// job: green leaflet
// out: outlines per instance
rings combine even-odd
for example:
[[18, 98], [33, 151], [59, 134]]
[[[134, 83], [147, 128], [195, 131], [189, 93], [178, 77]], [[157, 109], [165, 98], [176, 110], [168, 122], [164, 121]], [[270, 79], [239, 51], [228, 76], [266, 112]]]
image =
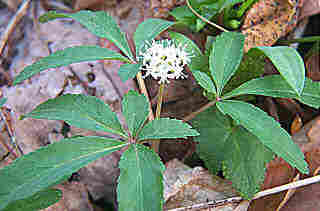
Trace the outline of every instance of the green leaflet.
[[18, 200], [25, 199], [44, 189], [49, 187], [59, 181], [67, 175], [69, 175], [99, 158], [117, 150], [127, 145], [127, 143], [111, 139], [100, 137], [82, 137], [65, 139], [37, 150], [15, 160], [12, 164], [0, 169], [0, 210], [6, 207], [10, 203]]
[[8, 98], [1, 98], [0, 101], [0, 107], [4, 105], [6, 103], [7, 99]]
[[231, 122], [230, 118], [224, 115], [214, 106], [213, 106], [198, 114], [192, 121], [192, 125], [201, 134], [193, 139], [198, 142], [197, 147], [197, 152], [202, 160], [204, 161], [206, 166], [210, 171], [211, 173], [216, 174], [221, 168], [222, 161], [225, 159], [225, 151], [229, 149], [229, 147], [226, 147], [226, 143], [232, 131]]
[[55, 11], [51, 11], [41, 16], [39, 19], [42, 23], [59, 18], [71, 18], [77, 21], [87, 28], [90, 32], [100, 37], [108, 39], [112, 42], [130, 58], [130, 60], [134, 60], [133, 56], [125, 36], [121, 31], [118, 25], [110, 15], [103, 11], [94, 12], [88, 11], [81, 11], [74, 13], [56, 13]]
[[230, 131], [230, 135], [228, 139], [225, 143], [224, 153], [225, 152], [223, 163], [223, 172], [226, 178], [232, 181], [232, 185], [239, 191], [242, 197], [249, 200], [260, 190], [260, 185], [263, 183], [265, 174], [266, 164], [273, 159], [273, 153], [266, 147], [260, 142], [258, 138], [242, 127], [236, 126]]
[[119, 163], [120, 175], [118, 179], [117, 196], [119, 204], [119, 211], [158, 211], [163, 210], [163, 173], [165, 168], [157, 154], [150, 149], [140, 144], [132, 144], [122, 155]]
[[193, 71], [192, 73], [194, 77], [200, 86], [206, 90], [207, 91], [211, 93], [217, 94], [216, 93], [216, 89], [214, 84], [210, 77], [205, 73], [200, 71]]
[[289, 134], [281, 127], [279, 123], [275, 121], [272, 117], [268, 116], [265, 112], [254, 106], [250, 104], [244, 102], [231, 100], [221, 101], [217, 102], [217, 108], [225, 114], [229, 115], [236, 121], [257, 137], [263, 144], [294, 167], [304, 174], [308, 174], [308, 166], [304, 159], [304, 155], [296, 144], [294, 144]]
[[299, 95], [302, 93], [304, 87], [305, 77], [305, 70], [304, 63], [302, 59], [299, 55], [297, 51], [294, 49], [286, 46], [270, 47], [262, 46], [264, 47], [257, 47], [252, 50], [259, 50], [263, 52], [272, 62], [280, 73], [285, 79], [295, 92]]
[[147, 119], [149, 112], [149, 106], [147, 98], [143, 95], [139, 95], [137, 92], [133, 91], [129, 91], [124, 97], [122, 103], [122, 111], [124, 116], [126, 120], [127, 125], [132, 137], [136, 137], [137, 132], [140, 130]]
[[36, 62], [26, 67], [14, 80], [13, 85], [15, 85], [27, 79], [40, 72], [50, 68], [55, 68], [68, 65], [73, 63], [77, 63], [86, 61], [105, 60], [120, 60], [126, 62], [130, 61], [128, 59], [120, 54], [110, 50], [96, 46], [76, 46], [72, 47], [66, 48], [65, 49], [57, 51], [50, 55], [46, 57], [41, 58]]
[[140, 70], [140, 64], [124, 64], [122, 65], [121, 65], [118, 71], [118, 74], [123, 83], [124, 82], [135, 77]]
[[160, 118], [162, 119], [157, 119], [147, 123], [141, 130], [138, 135], [138, 140], [140, 141], [150, 139], [168, 139], [181, 138], [185, 138], [188, 136], [198, 136], [199, 134], [196, 130], [192, 129], [191, 126], [186, 123], [182, 122], [181, 120], [165, 118]]
[[96, 97], [90, 96], [72, 94], [68, 94], [52, 99], [50, 99], [36, 107], [33, 111], [23, 116], [23, 118], [28, 117], [38, 119], [60, 120], [64, 120], [69, 124], [81, 128], [97, 131], [103, 131], [117, 134], [122, 136], [127, 137], [126, 133], [122, 129], [121, 125], [115, 113], [111, 111], [108, 105]]
[[236, 71], [241, 61], [243, 53], [244, 37], [241, 33], [231, 32], [225, 32], [218, 36], [217, 36], [215, 41], [212, 46], [212, 50], [210, 54], [209, 62], [211, 74], [215, 82], [217, 88], [217, 92], [218, 96], [220, 96], [224, 87], [226, 84]]
[[141, 23], [137, 28], [134, 34], [134, 40], [136, 47], [136, 57], [140, 56], [140, 52], [143, 51], [144, 46], [149, 42], [150, 43], [154, 38], [174, 24], [174, 22], [171, 22], [160, 19], [156, 19], [150, 18]]
[[48, 189], [46, 190], [40, 191], [30, 197], [10, 203], [3, 211], [22, 211], [20, 210], [27, 211], [42, 210], [56, 203], [60, 200], [62, 196], [62, 192], [60, 190], [56, 189]]
[[300, 101], [305, 104], [315, 108], [320, 108], [320, 82], [314, 82], [306, 77], [305, 86], [300, 97], [297, 94], [288, 83], [284, 80], [282, 76], [278, 75], [272, 75], [268, 76], [261, 78], [254, 79], [243, 84], [239, 87], [230, 92], [223, 96], [223, 98], [229, 98], [240, 95], [249, 94], [261, 95], [274, 97], [289, 98], [294, 98]]

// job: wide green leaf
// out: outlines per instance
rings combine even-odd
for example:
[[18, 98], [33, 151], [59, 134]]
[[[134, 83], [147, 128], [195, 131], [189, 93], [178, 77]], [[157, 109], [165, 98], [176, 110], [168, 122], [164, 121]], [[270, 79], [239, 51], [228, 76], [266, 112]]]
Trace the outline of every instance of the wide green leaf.
[[192, 63], [188, 64], [188, 68], [189, 67], [191, 71], [197, 70], [201, 70], [205, 68], [207, 68], [208, 64], [207, 57], [206, 59], [199, 48], [194, 42], [184, 35], [176, 32], [170, 31], [169, 34], [172, 39], [176, 41], [179, 45], [183, 47], [183, 50], [187, 52], [190, 57]]
[[215, 82], [217, 89], [217, 94], [220, 96], [224, 87], [229, 80], [235, 73], [241, 61], [243, 53], [244, 37], [241, 33], [231, 32], [224, 32], [216, 38], [215, 42], [213, 43], [212, 50], [210, 55], [209, 62], [211, 74]]
[[124, 64], [122, 65], [121, 65], [118, 71], [118, 74], [120, 78], [122, 81], [123, 82], [128, 81], [126, 80], [131, 79], [135, 77], [140, 70], [140, 64]]
[[0, 101], [0, 107], [4, 105], [6, 103], [7, 99], [8, 98], [1, 98]]
[[198, 136], [199, 134], [196, 130], [192, 129], [192, 127], [188, 124], [181, 121], [181, 120], [165, 118], [160, 118], [147, 123], [141, 130], [138, 135], [138, 140], [157, 139], [168, 139], [181, 138], [185, 138], [189, 136]]
[[111, 111], [110, 107], [101, 100], [93, 96], [89, 96], [73, 94], [69, 94], [50, 99], [36, 107], [33, 111], [23, 116], [23, 118], [28, 117], [38, 119], [61, 120], [65, 121], [69, 124], [81, 128], [97, 131], [103, 131], [120, 135], [126, 137], [125, 133], [122, 129], [121, 125], [115, 113]]
[[174, 24], [174, 22], [171, 22], [160, 19], [156, 19], [150, 18], [141, 23], [137, 28], [134, 34], [134, 40], [136, 48], [136, 53], [137, 57], [139, 56], [145, 45], [148, 45], [154, 38]]
[[59, 13], [52, 11], [41, 16], [39, 19], [42, 23], [59, 18], [71, 18], [79, 22], [91, 32], [99, 37], [105, 38], [109, 40], [115, 44], [121, 50], [133, 61], [133, 56], [125, 36], [121, 31], [118, 25], [110, 15], [103, 11], [94, 12], [90, 11], [81, 11], [74, 13]]
[[40, 191], [30, 197], [10, 203], [3, 211], [22, 211], [20, 210], [29, 211], [42, 210], [56, 203], [60, 200], [62, 196], [62, 192], [60, 190], [56, 189], [48, 189], [46, 190]]
[[149, 106], [147, 98], [143, 95], [139, 95], [136, 91], [129, 91], [124, 97], [122, 103], [122, 112], [124, 117], [125, 117], [128, 128], [131, 134], [131, 137], [136, 137], [137, 132], [140, 130], [144, 123], [147, 119], [149, 112]]
[[59, 181], [67, 175], [70, 175], [91, 162], [99, 158], [117, 150], [127, 145], [127, 143], [111, 139], [100, 137], [79, 137], [75, 138], [65, 139], [32, 152], [17, 159], [12, 163], [4, 168], [0, 169], [0, 210], [6, 207], [11, 202], [27, 198], [42, 190], [47, 188]]
[[231, 100], [225, 101], [220, 101], [216, 103], [220, 111], [231, 116], [235, 120], [253, 134], [258, 137], [261, 142], [271, 150], [286, 161], [292, 166], [296, 168], [303, 173], [308, 173], [308, 166], [304, 159], [304, 155], [296, 144], [292, 140], [289, 134], [281, 127], [279, 123], [275, 121], [272, 117], [268, 116], [265, 112], [254, 106], [250, 104], [244, 102]]
[[119, 163], [120, 175], [118, 179], [117, 196], [119, 204], [119, 211], [158, 211], [163, 210], [163, 173], [165, 168], [157, 154], [149, 148], [139, 144], [132, 144], [122, 155]]
[[[242, 197], [246, 199], [250, 199], [260, 190], [260, 186], [264, 179], [266, 164], [273, 159], [273, 153], [259, 141], [259, 139], [255, 136], [242, 127], [240, 126], [233, 128], [231, 132], [229, 129], [230, 135], [227, 141], [225, 142], [223, 166], [223, 170], [224, 176], [228, 179], [232, 181], [232, 185], [239, 191]], [[215, 147], [213, 143], [211, 147]]]
[[73, 46], [75, 47], [66, 48], [62, 50], [57, 51], [50, 55], [46, 57], [41, 58], [36, 62], [26, 67], [14, 80], [13, 85], [15, 85], [23, 81], [40, 72], [50, 68], [55, 68], [68, 65], [73, 63], [77, 63], [86, 61], [105, 60], [120, 60], [128, 63], [128, 59], [120, 54], [115, 52], [108, 49], [97, 46]]
[[204, 161], [206, 166], [210, 171], [211, 173], [216, 174], [221, 168], [222, 161], [225, 159], [225, 151], [230, 149], [225, 145], [232, 131], [231, 122], [229, 118], [221, 113], [214, 105], [206, 110], [197, 115], [192, 121], [192, 126], [198, 130], [200, 134], [199, 136], [194, 138], [195, 141], [199, 142], [197, 145], [197, 152], [200, 158]]
[[320, 108], [320, 82], [314, 82], [306, 77], [305, 86], [300, 97], [297, 94], [288, 83], [284, 80], [282, 76], [278, 75], [272, 75], [270, 76], [266, 76], [262, 78], [254, 79], [245, 83], [244, 84], [223, 96], [223, 98], [229, 98], [234, 97], [240, 95], [249, 94], [269, 96], [273, 97], [290, 98], [294, 98], [300, 101], [305, 104], [315, 108]]
[[257, 47], [254, 49], [257, 49], [263, 52], [272, 62], [278, 70], [288, 83], [299, 96], [301, 94], [304, 87], [305, 77], [305, 69], [303, 60], [295, 49], [286, 46], [270, 47], [265, 46], [261, 47]]
[[214, 84], [210, 77], [205, 73], [200, 71], [193, 71], [192, 73], [194, 77], [200, 86], [206, 90], [207, 91], [211, 93], [217, 94], [216, 93], [216, 89]]

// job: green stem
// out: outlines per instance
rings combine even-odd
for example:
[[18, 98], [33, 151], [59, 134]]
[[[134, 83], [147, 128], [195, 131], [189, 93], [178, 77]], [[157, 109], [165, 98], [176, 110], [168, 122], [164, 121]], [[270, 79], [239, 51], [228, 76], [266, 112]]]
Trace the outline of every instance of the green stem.
[[278, 41], [279, 44], [290, 45], [288, 44], [298, 43], [302, 43], [315, 42], [319, 41], [318, 42], [320, 41], [320, 36], [313, 36], [309, 37], [301, 38], [289, 40], [282, 40]]
[[249, 7], [257, 1], [258, 0], [248, 0], [244, 2], [241, 6], [237, 12], [237, 17], [240, 18], [241, 18]]
[[[155, 119], [159, 119], [160, 117], [162, 104], [164, 91], [165, 84], [163, 83], [161, 83], [159, 89], [158, 94], [158, 98], [156, 112]], [[159, 151], [160, 140], [155, 140], [153, 141], [152, 142], [152, 148], [157, 154]]]

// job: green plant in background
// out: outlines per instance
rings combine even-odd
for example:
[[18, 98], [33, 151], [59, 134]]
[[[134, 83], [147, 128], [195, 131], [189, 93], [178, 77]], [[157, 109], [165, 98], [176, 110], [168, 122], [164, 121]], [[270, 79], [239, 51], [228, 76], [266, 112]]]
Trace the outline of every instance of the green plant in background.
[[[293, 98], [311, 107], [320, 108], [320, 83], [312, 81], [305, 77], [305, 70], [303, 61], [295, 49], [284, 46], [276, 47], [257, 47], [250, 50], [245, 56], [245, 60], [240, 64], [243, 54], [244, 37], [241, 33], [225, 32], [209, 42], [210, 46], [203, 55], [195, 44], [189, 44], [195, 53], [194, 62], [189, 65], [196, 80], [205, 91], [205, 95], [210, 101], [205, 110], [197, 115], [192, 121], [192, 125], [201, 133], [195, 140], [199, 142], [197, 146], [197, 152], [208, 168], [214, 174], [221, 170], [227, 179], [231, 180], [233, 185], [241, 194], [244, 198], [249, 199], [258, 191], [264, 179], [265, 169], [265, 164], [273, 158], [274, 154], [280, 157], [304, 174], [308, 173], [308, 167], [303, 155], [298, 146], [294, 144], [289, 134], [272, 118], [259, 108], [249, 103], [239, 100], [242, 95], [258, 95], [287, 98]], [[269, 58], [281, 75], [272, 75], [261, 77], [263, 70], [263, 64], [261, 55]], [[171, 31], [171, 37], [178, 39], [180, 43], [186, 42], [191, 43], [192, 41], [180, 34]], [[207, 66], [194, 65], [204, 58], [208, 59]], [[192, 119], [187, 116], [186, 120]]]
[[[253, 3], [257, 2], [259, 0], [187, 0], [191, 8], [204, 18], [208, 20], [216, 20], [219, 15], [223, 13], [223, 25], [230, 28], [235, 29], [239, 27], [243, 16], [247, 9], [251, 7]], [[205, 27], [206, 23], [199, 18], [194, 13], [189, 7], [189, 6], [185, 5], [186, 6], [181, 6], [173, 9], [170, 13], [176, 20], [178, 24], [182, 24], [188, 26], [192, 31], [198, 32]], [[240, 4], [240, 6], [234, 9], [234, 6]]]
[[[34, 210], [46, 208], [61, 199], [61, 191], [49, 188], [65, 180], [74, 172], [101, 157], [121, 149], [125, 150], [122, 155], [119, 163], [120, 175], [118, 179], [117, 196], [120, 210], [162, 210], [163, 202], [163, 173], [165, 169], [159, 157], [154, 151], [142, 144], [148, 140], [185, 138], [199, 135], [199, 133], [181, 120], [166, 118], [160, 118], [161, 104], [161, 97], [158, 103], [156, 119], [147, 123], [147, 118], [149, 114], [149, 103], [146, 97], [134, 91], [129, 91], [122, 100], [122, 112], [127, 126], [121, 125], [116, 115], [109, 107], [96, 97], [90, 96], [68, 94], [51, 99], [41, 104], [22, 118], [30, 118], [56, 120], [62, 120], [73, 126], [94, 131], [101, 131], [115, 134], [119, 136], [119, 140], [95, 136], [67, 138], [16, 159], [12, 164], [0, 169], [0, 210]], [[73, 14], [66, 14], [50, 12], [42, 16], [40, 20], [44, 22], [58, 18], [72, 18], [80, 22], [90, 31], [100, 37], [106, 38], [114, 43], [123, 52], [125, 56], [98, 46], [75, 46], [58, 51], [26, 67], [15, 79], [14, 85], [46, 69], [59, 67], [73, 63], [102, 59], [119, 60], [127, 62], [120, 67], [119, 74], [122, 80], [135, 77], [141, 69], [153, 77], [160, 80], [160, 97], [165, 83], [170, 79], [183, 77], [183, 68], [189, 61], [189, 55], [184, 52], [182, 47], [170, 41], [153, 41], [158, 34], [170, 27], [174, 23], [158, 19], [149, 19], [139, 25], [134, 35], [137, 57], [131, 51], [125, 37], [111, 16], [104, 12], [81, 11]], [[137, 59], [140, 54], [143, 59]]]

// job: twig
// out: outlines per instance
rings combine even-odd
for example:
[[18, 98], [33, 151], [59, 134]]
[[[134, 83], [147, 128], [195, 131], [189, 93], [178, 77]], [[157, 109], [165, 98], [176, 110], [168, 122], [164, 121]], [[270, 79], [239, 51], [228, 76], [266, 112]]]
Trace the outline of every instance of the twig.
[[187, 5], [192, 12], [203, 21], [221, 30], [222, 31], [227, 32], [229, 31], [224, 28], [212, 22], [205, 18], [200, 14], [196, 11], [194, 10], [190, 4], [189, 0], [186, 0]]
[[[252, 200], [260, 198], [269, 195], [284, 191], [289, 189], [293, 189], [304, 186], [319, 182], [320, 182], [320, 175], [316, 176], [314, 176], [306, 179], [294, 182], [288, 183], [288, 184], [269, 189], [260, 192], [255, 195], [252, 199]], [[183, 207], [174, 209], [167, 210], [170, 211], [184, 211], [189, 209], [193, 209], [198, 208], [196, 209], [203, 208], [207, 208], [220, 206], [227, 203], [232, 203], [239, 202], [243, 200], [241, 197], [233, 197], [228, 199], [211, 201], [210, 202], [193, 205], [187, 207]]]
[[195, 116], [204, 111], [210, 107], [214, 105], [215, 105], [216, 101], [215, 99], [214, 101], [210, 101], [210, 102], [203, 106], [199, 109], [197, 111], [193, 112], [187, 116], [183, 118], [184, 123], [185, 122], [189, 121], [195, 117]]
[[15, 27], [22, 18], [26, 13], [28, 8], [31, 1], [32, 0], [24, 0], [19, 9], [14, 16], [10, 21], [6, 29], [1, 37], [0, 42], [0, 55], [1, 55], [7, 42], [9, 38], [9, 37], [14, 30]]

